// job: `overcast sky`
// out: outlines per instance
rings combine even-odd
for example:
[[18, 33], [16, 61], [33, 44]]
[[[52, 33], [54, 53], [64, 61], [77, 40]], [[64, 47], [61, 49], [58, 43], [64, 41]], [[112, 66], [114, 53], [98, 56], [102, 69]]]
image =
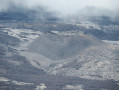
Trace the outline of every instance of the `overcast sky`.
[[[118, 9], [119, 3], [118, 4], [119, 0], [33, 0], [36, 1], [38, 6], [38, 3], [43, 5], [47, 7], [51, 10], [53, 10], [61, 12], [65, 14], [70, 14], [75, 13], [81, 9], [87, 6], [92, 6], [104, 8], [111, 10], [115, 10]], [[32, 0], [31, 3], [33, 3]], [[34, 3], [35, 6], [35, 2]]]
[[[28, 9], [35, 9], [37, 7], [41, 7], [41, 6], [45, 8], [48, 11], [52, 11], [60, 13], [60, 14], [65, 16], [70, 15], [76, 14], [78, 12], [84, 8], [88, 6], [92, 6], [94, 7], [101, 8], [101, 10], [99, 11], [95, 12], [97, 13], [98, 12], [98, 14], [103, 13], [104, 13], [107, 9], [108, 12], [108, 10], [113, 12], [113, 16], [115, 16], [119, 15], [119, 7], [118, 3], [119, 5], [119, 0], [0, 0], [0, 11], [7, 10], [5, 9], [9, 8], [10, 5], [13, 4], [20, 7], [24, 7]], [[106, 10], [104, 12], [102, 9]], [[90, 12], [86, 13], [86, 14], [90, 14], [88, 13]]]

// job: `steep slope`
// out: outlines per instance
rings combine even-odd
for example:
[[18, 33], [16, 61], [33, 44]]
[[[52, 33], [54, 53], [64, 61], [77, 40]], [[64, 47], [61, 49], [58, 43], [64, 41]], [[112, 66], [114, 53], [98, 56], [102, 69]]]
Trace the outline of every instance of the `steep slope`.
[[119, 76], [118, 72], [119, 62], [115, 53], [114, 54], [115, 49], [111, 49], [109, 46], [103, 45], [98, 45], [100, 46], [95, 46], [88, 48], [80, 53], [79, 56], [75, 57], [75, 58], [68, 62], [63, 63], [61, 62], [51, 67], [50, 68], [48, 72], [56, 75], [74, 76], [75, 76], [88, 79], [100, 80], [113, 79], [116, 81], [118, 81], [119, 80]]

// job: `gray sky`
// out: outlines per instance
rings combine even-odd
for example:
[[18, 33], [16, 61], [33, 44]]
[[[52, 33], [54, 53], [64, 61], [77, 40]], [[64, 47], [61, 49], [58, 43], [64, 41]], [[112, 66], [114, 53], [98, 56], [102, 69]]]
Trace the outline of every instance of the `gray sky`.
[[[41, 4], [47, 7], [48, 7], [48, 9], [60, 12], [64, 14], [71, 14], [75, 13], [81, 9], [87, 6], [93, 6], [101, 8], [103, 8], [111, 10], [117, 10], [119, 5], [118, 4], [119, 0], [114, 0], [116, 1], [112, 0], [33, 0], [37, 2], [38, 2], [37, 4], [37, 6], [39, 2], [39, 4]], [[35, 6], [35, 3], [34, 4]]]
[[[112, 16], [117, 16], [119, 15], [118, 10], [119, 12], [119, 0], [0, 0], [0, 11], [6, 10], [8, 7], [9, 9], [9, 7], [11, 3], [15, 5], [24, 7], [28, 9], [34, 9], [41, 6], [42, 6], [43, 8], [44, 6], [47, 11], [51, 11], [60, 13], [60, 15], [65, 16], [70, 15], [74, 15], [78, 13], [82, 13], [82, 11], [81, 10], [86, 7], [89, 6], [91, 6], [96, 7], [101, 9], [98, 12], [98, 14], [102, 14], [103, 13], [107, 10], [111, 11], [112, 13], [113, 11]], [[89, 12], [85, 12], [85, 14], [89, 14]], [[103, 9], [105, 10], [102, 10]]]
[[52, 10], [68, 14], [77, 12], [78, 10], [84, 7], [89, 6], [94, 6], [98, 7], [105, 8], [112, 10], [117, 10], [119, 7], [119, 0], [0, 0], [0, 9], [2, 9], [7, 8], [10, 3], [13, 3], [18, 5], [22, 5], [28, 8], [32, 8], [36, 7], [41, 6], [41, 5], [46, 7], [50, 10]]

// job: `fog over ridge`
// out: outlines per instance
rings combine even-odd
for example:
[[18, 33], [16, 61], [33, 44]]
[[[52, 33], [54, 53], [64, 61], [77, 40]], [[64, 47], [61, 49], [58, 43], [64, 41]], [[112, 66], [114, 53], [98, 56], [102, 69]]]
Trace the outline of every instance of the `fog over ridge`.
[[[87, 15], [91, 16], [95, 15], [99, 16], [104, 15], [105, 17], [105, 15], [110, 17], [116, 20], [118, 19], [119, 15], [118, 11], [119, 9], [119, 5], [118, 7], [119, 0], [113, 1], [115, 0], [3, 0], [5, 1], [1, 0], [0, 1], [0, 11], [4, 11], [8, 9], [11, 5], [15, 5], [15, 6], [24, 8], [30, 10], [35, 10], [39, 7], [43, 7], [46, 11], [53, 12], [53, 14], [57, 15], [57, 17], [64, 17], [62, 18], [69, 16], [76, 17], [76, 15], [82, 15], [87, 16]], [[87, 8], [89, 7], [94, 7], [92, 8]], [[91, 13], [89, 12], [92, 11]], [[85, 9], [87, 10], [84, 10]]]

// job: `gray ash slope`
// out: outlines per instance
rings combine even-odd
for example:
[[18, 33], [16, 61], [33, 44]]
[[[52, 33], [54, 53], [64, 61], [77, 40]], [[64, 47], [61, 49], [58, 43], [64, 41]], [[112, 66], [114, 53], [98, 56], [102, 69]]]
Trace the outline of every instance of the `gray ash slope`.
[[36, 52], [46, 57], [51, 59], [52, 60], [57, 60], [69, 58], [74, 57], [79, 54], [81, 54], [79, 53], [90, 46], [97, 45], [99, 45], [103, 43], [99, 40], [90, 35], [83, 34], [75, 35], [63, 35], [47, 34], [43, 34], [45, 35], [41, 35], [28, 46], [29, 50], [29, 51], [34, 52]]

